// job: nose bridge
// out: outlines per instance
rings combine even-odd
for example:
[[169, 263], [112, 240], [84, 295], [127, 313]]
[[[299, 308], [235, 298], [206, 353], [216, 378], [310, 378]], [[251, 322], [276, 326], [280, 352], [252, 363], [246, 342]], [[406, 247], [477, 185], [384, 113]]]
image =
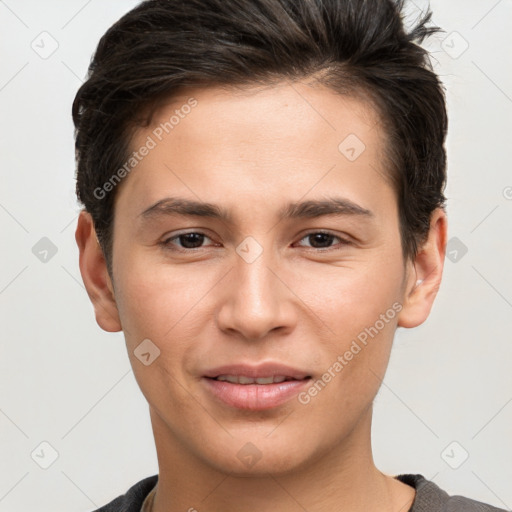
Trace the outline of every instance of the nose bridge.
[[258, 339], [263, 337], [271, 330], [289, 325], [292, 320], [290, 315], [291, 307], [286, 298], [286, 288], [273, 271], [277, 266], [277, 260], [271, 248], [265, 248], [252, 237], [248, 237], [237, 247], [234, 262], [234, 266], [218, 318], [220, 328], [226, 330], [235, 330], [241, 333], [245, 338]]
[[266, 250], [253, 261], [247, 261], [241, 256], [236, 264], [235, 272], [240, 290], [245, 299], [245, 305], [250, 306], [255, 314], [259, 311], [262, 313], [265, 307], [270, 308], [272, 302], [277, 301], [276, 278], [275, 274], [270, 269], [272, 266], [270, 250]]

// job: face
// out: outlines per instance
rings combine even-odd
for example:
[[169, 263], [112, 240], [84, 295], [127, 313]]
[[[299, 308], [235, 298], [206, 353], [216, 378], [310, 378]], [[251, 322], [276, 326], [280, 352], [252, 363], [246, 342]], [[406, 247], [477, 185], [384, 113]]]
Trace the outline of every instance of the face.
[[[136, 132], [131, 148], [151, 147], [116, 190], [113, 257], [113, 291], [117, 320], [124, 331], [131, 364], [141, 390], [149, 403], [157, 442], [186, 451], [189, 456], [217, 470], [247, 474], [288, 472], [358, 443], [367, 438], [372, 403], [384, 375], [396, 326], [416, 321], [408, 297], [418, 277], [413, 262], [403, 264], [396, 197], [383, 164], [386, 141], [379, 120], [372, 108], [360, 100], [340, 96], [321, 86], [283, 84], [273, 87], [227, 91], [219, 88], [190, 89], [161, 108], [150, 126]], [[97, 313], [98, 322], [107, 330], [115, 330], [105, 319]], [[274, 377], [271, 384], [251, 381], [257, 377]], [[245, 455], [254, 456], [257, 464], [248, 464]], [[208, 203], [208, 207], [190, 203]]]

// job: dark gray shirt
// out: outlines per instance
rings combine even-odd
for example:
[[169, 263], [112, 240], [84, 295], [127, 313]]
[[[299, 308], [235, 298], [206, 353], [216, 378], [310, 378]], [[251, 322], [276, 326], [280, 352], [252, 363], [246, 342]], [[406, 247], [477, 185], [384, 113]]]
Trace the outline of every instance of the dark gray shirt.
[[[402, 482], [411, 486], [416, 490], [416, 495], [412, 506], [408, 512], [506, 512], [505, 509], [497, 508], [484, 503], [460, 496], [450, 496], [431, 481], [426, 480], [421, 474], [403, 474], [395, 477]], [[131, 487], [124, 495], [120, 496], [94, 512], [140, 512], [143, 502], [146, 497], [155, 486], [158, 480], [158, 475], [153, 475], [142, 480]]]

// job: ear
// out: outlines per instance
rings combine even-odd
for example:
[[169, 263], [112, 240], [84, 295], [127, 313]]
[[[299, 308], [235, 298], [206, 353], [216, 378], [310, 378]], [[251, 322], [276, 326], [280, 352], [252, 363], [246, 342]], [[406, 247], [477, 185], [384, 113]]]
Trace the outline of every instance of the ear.
[[403, 307], [398, 316], [398, 326], [408, 328], [419, 326], [427, 319], [440, 286], [443, 272], [446, 248], [447, 230], [447, 221], [446, 214], [442, 208], [438, 208], [432, 213], [429, 232], [427, 240], [419, 250], [414, 260], [408, 263], [407, 281], [404, 294]]
[[97, 238], [93, 220], [90, 214], [84, 210], [79, 214], [75, 237], [79, 250], [79, 262], [80, 270], [86, 289], [95, 311], [96, 321], [101, 328], [109, 332], [117, 332], [122, 330], [112, 284], [103, 253]]

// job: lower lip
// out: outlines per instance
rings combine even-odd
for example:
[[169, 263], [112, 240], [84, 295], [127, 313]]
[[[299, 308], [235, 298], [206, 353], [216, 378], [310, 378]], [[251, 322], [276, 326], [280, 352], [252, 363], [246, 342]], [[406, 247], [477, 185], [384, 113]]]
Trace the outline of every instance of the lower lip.
[[264, 384], [235, 384], [225, 381], [220, 381], [210, 378], [203, 378], [209, 391], [216, 397], [229, 406], [241, 409], [256, 410], [261, 410], [273, 408], [283, 404], [299, 393], [304, 388], [310, 385], [311, 378], [300, 380], [285, 381], [280, 383]]

